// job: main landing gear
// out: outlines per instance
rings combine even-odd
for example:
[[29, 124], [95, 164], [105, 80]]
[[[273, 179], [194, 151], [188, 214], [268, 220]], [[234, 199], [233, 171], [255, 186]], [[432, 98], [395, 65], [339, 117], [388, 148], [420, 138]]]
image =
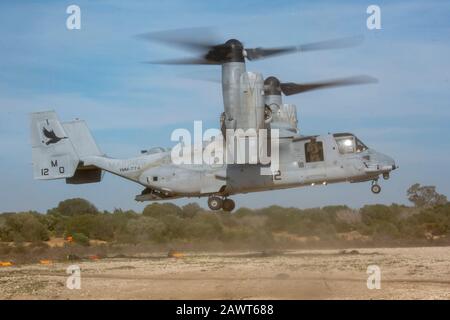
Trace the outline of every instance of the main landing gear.
[[371, 191], [375, 194], [379, 194], [381, 191], [381, 187], [382, 186], [378, 185], [377, 180], [373, 180], [372, 182]]
[[232, 199], [224, 198], [223, 199], [217, 196], [212, 196], [208, 198], [208, 207], [212, 210], [218, 210], [222, 209], [225, 211], [229, 212], [233, 211], [235, 207], [235, 203]]

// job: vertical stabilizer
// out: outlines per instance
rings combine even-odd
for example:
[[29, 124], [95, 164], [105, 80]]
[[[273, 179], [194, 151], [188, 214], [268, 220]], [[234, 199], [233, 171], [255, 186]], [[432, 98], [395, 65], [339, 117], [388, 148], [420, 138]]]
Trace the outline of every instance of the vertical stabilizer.
[[31, 113], [31, 134], [33, 173], [35, 179], [42, 179], [46, 180], [51, 179], [68, 178], [73, 176], [77, 167], [79, 162], [79, 158], [70, 139], [66, 131], [59, 121], [54, 111]]

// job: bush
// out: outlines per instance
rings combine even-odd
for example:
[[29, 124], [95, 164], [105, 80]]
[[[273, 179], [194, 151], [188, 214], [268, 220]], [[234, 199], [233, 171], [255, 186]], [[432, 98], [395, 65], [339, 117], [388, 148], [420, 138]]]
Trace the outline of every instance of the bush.
[[447, 204], [447, 197], [444, 195], [438, 193], [435, 186], [421, 186], [418, 182], [410, 187], [407, 191], [408, 200], [412, 202], [416, 207], [431, 207], [439, 205], [443, 205]]
[[44, 241], [49, 240], [49, 234], [48, 230], [46, 226], [41, 220], [38, 213], [30, 212], [25, 213], [20, 213], [12, 215], [9, 215], [4, 218], [4, 223], [0, 231], [1, 241], [29, 242]]
[[[346, 206], [327, 206], [320, 208], [304, 209], [273, 206], [261, 209], [239, 208], [234, 214], [205, 211], [197, 203], [189, 203], [181, 208], [171, 203], [153, 203], [145, 207], [142, 214], [116, 209], [111, 213], [107, 212], [101, 213], [90, 203], [83, 199], [70, 199], [60, 202], [57, 207], [49, 210], [47, 216], [36, 212], [8, 213], [0, 214], [0, 241], [9, 242], [16, 242], [15, 248], [30, 247], [22, 242], [41, 243], [54, 236], [72, 235], [76, 242], [86, 245], [93, 239], [122, 243], [138, 243], [142, 242], [155, 243], [198, 241], [206, 242], [210, 241], [273, 244], [279, 239], [273, 235], [279, 233], [284, 234], [289, 238], [318, 236], [323, 240], [333, 240], [337, 238], [337, 234], [352, 231], [377, 239], [405, 238], [414, 239], [433, 239], [435, 235], [442, 239], [446, 236], [450, 241], [450, 205], [443, 196], [436, 193], [434, 186], [422, 187], [415, 185], [407, 193], [417, 202], [415, 207], [408, 207], [401, 205], [367, 205], [359, 210], [350, 209]], [[9, 251], [8, 247], [4, 247], [1, 251]], [[426, 201], [426, 205], [422, 205], [423, 197]], [[39, 249], [46, 250], [39, 245]]]
[[188, 224], [186, 224], [186, 233], [190, 239], [203, 239], [214, 240], [219, 239], [222, 234], [223, 230], [223, 226], [220, 220], [215, 214], [211, 213], [198, 213], [194, 218], [190, 220]]
[[84, 199], [79, 198], [70, 199], [66, 200], [60, 202], [57, 207], [48, 211], [48, 214], [60, 214], [64, 216], [70, 216], [90, 214], [97, 214], [99, 213], [96, 207], [88, 201]]
[[90, 244], [89, 237], [82, 233], [73, 233], [72, 236], [74, 242], [83, 246], [89, 246]]
[[381, 222], [386, 222], [397, 223], [399, 216], [399, 211], [394, 209], [391, 207], [384, 205], [365, 205], [360, 211], [362, 222], [368, 225], [375, 225]]
[[148, 217], [144, 217], [134, 220], [130, 220], [127, 225], [127, 232], [130, 237], [131, 241], [136, 243], [141, 242], [163, 242], [166, 240], [164, 236], [166, 231], [166, 227], [164, 223], [154, 218]]
[[437, 206], [433, 208], [427, 208], [420, 211], [420, 213], [414, 215], [405, 220], [402, 226], [405, 230], [408, 230], [408, 234], [412, 235], [424, 237], [426, 232], [432, 233], [434, 235], [443, 235], [447, 234], [450, 235], [450, 204], [445, 204], [447, 205]]
[[68, 219], [66, 223], [66, 234], [80, 233], [84, 234], [90, 238], [90, 239], [94, 239], [108, 241], [112, 240], [114, 237], [114, 232], [111, 215], [107, 214], [100, 214], [96, 215], [80, 215], [74, 216]]
[[163, 230], [163, 236], [165, 240], [183, 239], [186, 235], [185, 226], [190, 223], [190, 221], [179, 217], [175, 215], [167, 215], [162, 217], [158, 220], [164, 224]]
[[173, 204], [169, 203], [159, 204], [161, 203], [153, 203], [145, 207], [142, 214], [147, 217], [159, 218], [159, 217], [167, 215], [180, 215], [182, 214], [182, 210], [177, 206]]
[[198, 212], [202, 211], [202, 208], [196, 203], [190, 203], [182, 207], [182, 211], [184, 219], [185, 218], [191, 218], [195, 216]]

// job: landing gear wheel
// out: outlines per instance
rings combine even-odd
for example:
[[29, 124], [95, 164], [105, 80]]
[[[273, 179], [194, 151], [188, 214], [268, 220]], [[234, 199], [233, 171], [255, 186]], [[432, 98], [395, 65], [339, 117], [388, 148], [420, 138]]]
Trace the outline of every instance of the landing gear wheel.
[[222, 208], [222, 204], [223, 202], [221, 198], [219, 197], [213, 196], [208, 199], [208, 207], [212, 210], [218, 210]]
[[372, 185], [371, 190], [374, 194], [379, 194], [381, 191], [381, 187], [377, 184], [376, 183]]
[[230, 212], [234, 210], [235, 206], [235, 202], [231, 199], [225, 199], [223, 200], [222, 209], [225, 211]]

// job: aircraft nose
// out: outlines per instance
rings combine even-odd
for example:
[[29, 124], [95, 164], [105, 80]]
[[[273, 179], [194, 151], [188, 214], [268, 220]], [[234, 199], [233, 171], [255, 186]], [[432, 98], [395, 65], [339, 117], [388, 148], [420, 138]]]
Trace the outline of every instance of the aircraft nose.
[[378, 152], [374, 150], [371, 150], [371, 154], [369, 158], [371, 160], [370, 161], [366, 163], [367, 167], [366, 171], [369, 172], [388, 172], [394, 170], [398, 168], [398, 166], [393, 158], [382, 153]]
[[387, 155], [380, 153], [379, 154], [379, 162], [381, 166], [382, 167], [390, 170], [394, 170], [398, 167], [397, 166], [394, 159], [391, 157]]
[[395, 160], [391, 158], [392, 171], [393, 170], [394, 170], [398, 168], [398, 166], [395, 161]]

